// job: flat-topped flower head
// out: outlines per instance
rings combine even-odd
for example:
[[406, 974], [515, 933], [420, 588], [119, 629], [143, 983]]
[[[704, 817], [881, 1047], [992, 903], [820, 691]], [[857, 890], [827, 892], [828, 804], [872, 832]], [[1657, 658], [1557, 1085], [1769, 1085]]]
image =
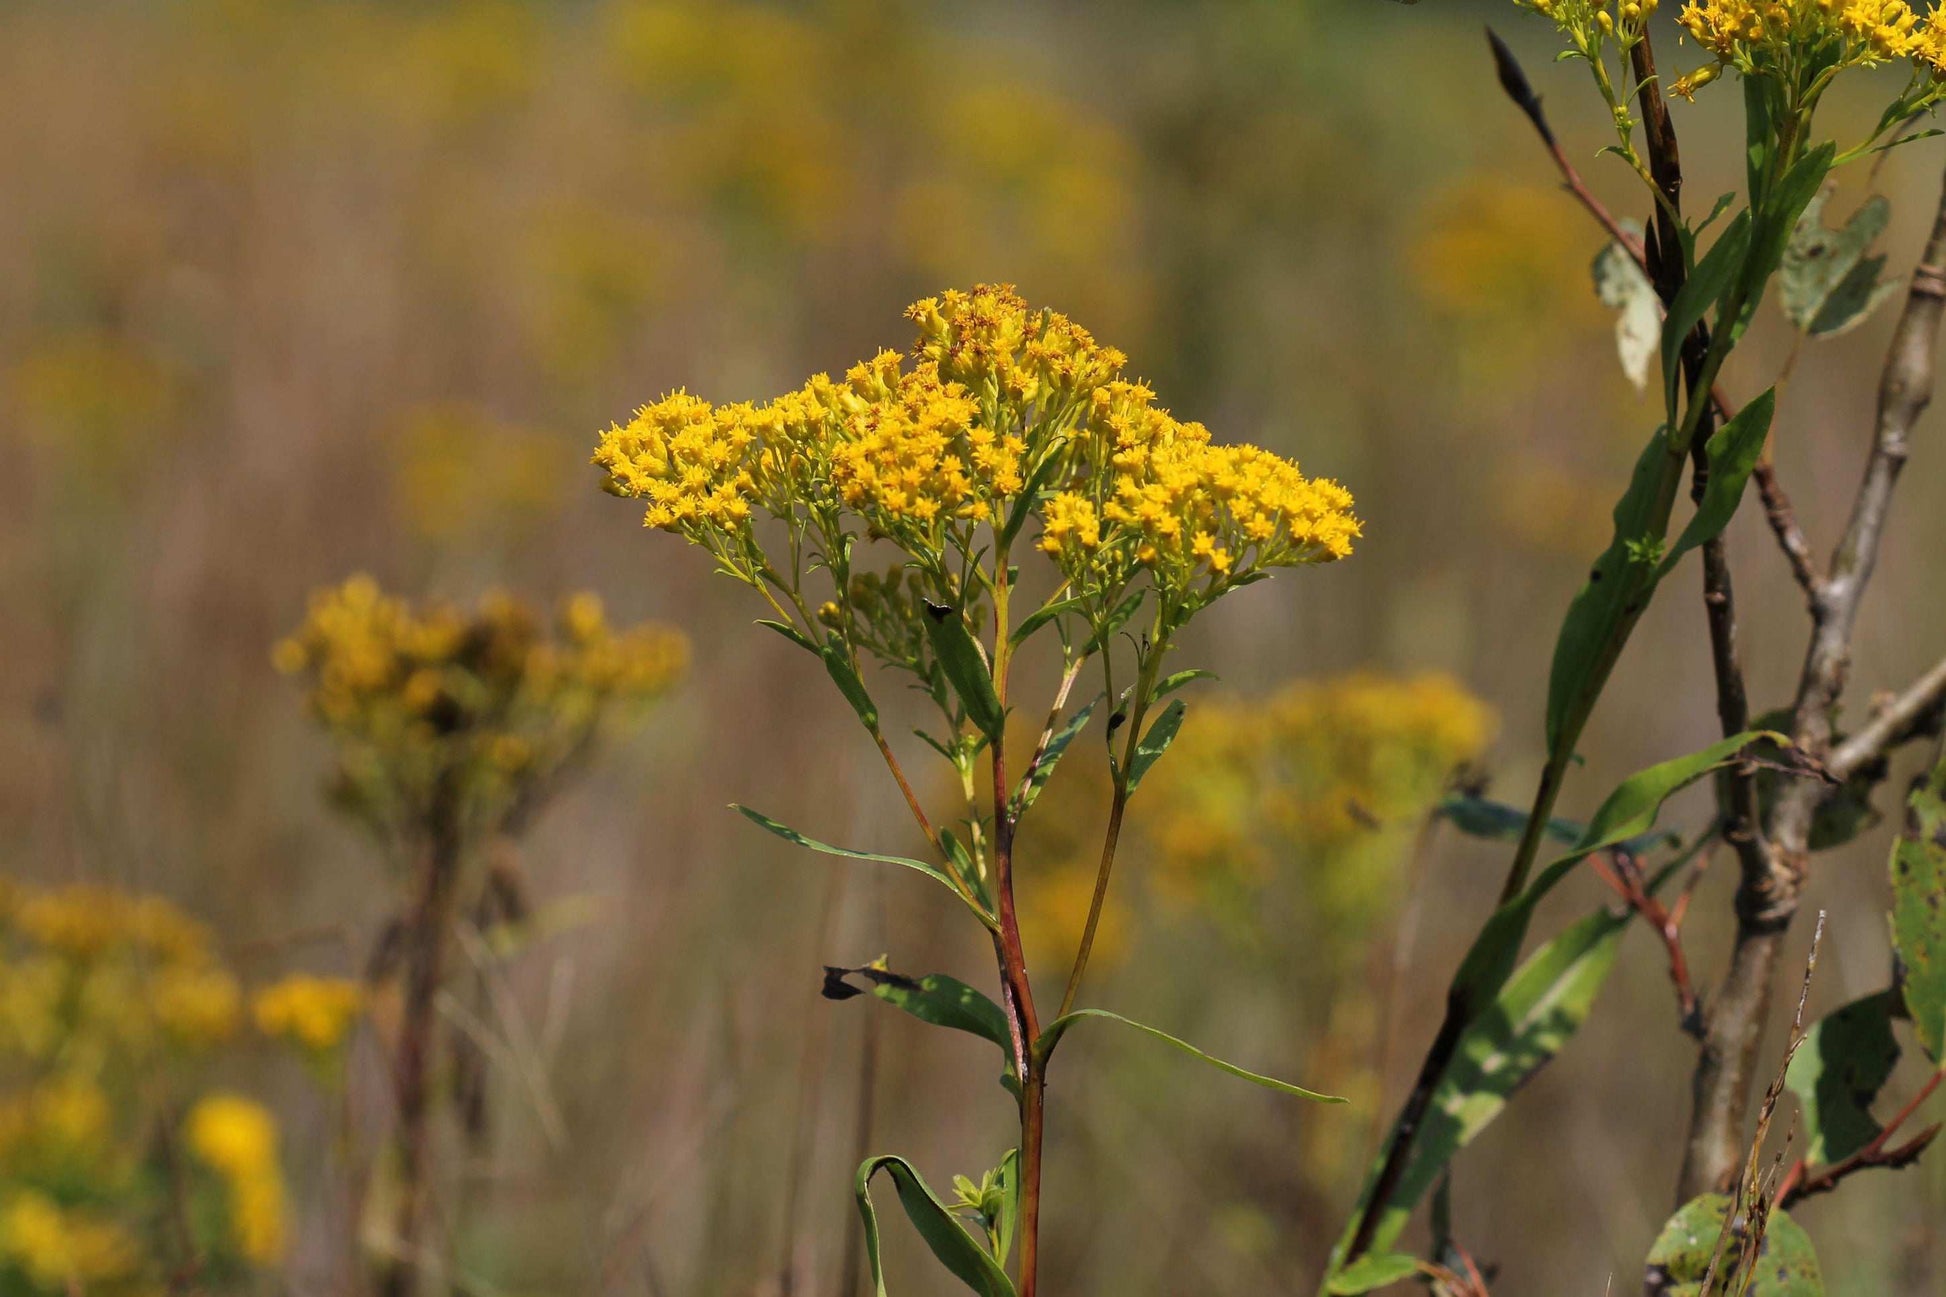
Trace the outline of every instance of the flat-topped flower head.
[[1813, 102], [1831, 76], [1844, 69], [1909, 59], [1921, 70], [1938, 69], [1919, 16], [1905, 0], [1689, 0], [1678, 19], [1686, 33], [1716, 61], [1676, 80], [1671, 92], [1688, 99], [1727, 68], [1742, 75], [1772, 78], [1797, 88]]
[[307, 680], [309, 710], [340, 746], [338, 793], [346, 806], [381, 829], [411, 823], [438, 798], [446, 798], [464, 814], [491, 817], [540, 785], [606, 724], [626, 720], [673, 685], [686, 664], [686, 643], [677, 632], [649, 624], [619, 631], [608, 624], [599, 598], [585, 592], [565, 600], [552, 626], [539, 613], [505, 593], [489, 593], [471, 611], [438, 601], [417, 607], [383, 594], [369, 577], [358, 576], [313, 594], [305, 622], [272, 653], [278, 669]]
[[[1347, 491], [1260, 447], [1218, 444], [1203, 425], [1174, 419], [1145, 385], [1122, 378], [1127, 358], [1060, 313], [1031, 307], [1008, 285], [982, 285], [923, 299], [906, 312], [919, 334], [910, 356], [884, 349], [837, 380], [822, 376], [767, 404], [714, 407], [680, 391], [604, 433], [594, 459], [609, 491], [649, 501], [645, 521], [707, 549], [727, 572], [762, 592], [797, 641], [819, 650], [834, 636], [848, 659], [862, 650], [923, 674], [925, 656], [904, 651], [913, 638], [882, 624], [893, 604], [853, 607], [852, 550], [884, 540], [902, 550], [916, 582], [896, 606], [917, 613], [927, 601], [969, 610], [1012, 578], [999, 566], [1017, 540], [1054, 559], [1079, 615], [1093, 619], [1148, 591], [1176, 625], [1217, 596], [1274, 568], [1343, 558], [1361, 532]], [[832, 583], [827, 596], [804, 590], [820, 570]]]

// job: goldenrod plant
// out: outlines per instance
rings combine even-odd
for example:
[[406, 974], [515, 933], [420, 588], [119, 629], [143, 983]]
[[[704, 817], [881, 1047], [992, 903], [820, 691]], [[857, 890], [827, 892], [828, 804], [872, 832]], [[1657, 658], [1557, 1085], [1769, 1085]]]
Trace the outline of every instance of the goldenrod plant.
[[[870, 992], [926, 1022], [981, 1035], [996, 1045], [1019, 1118], [1019, 1144], [953, 1202], [937, 1197], [903, 1157], [875, 1155], [858, 1168], [856, 1187], [871, 1268], [884, 1291], [872, 1179], [889, 1174], [905, 1211], [940, 1262], [977, 1293], [1036, 1293], [1048, 1066], [1064, 1033], [1086, 1019], [1127, 1020], [1079, 1002], [1130, 800], [1176, 736], [1186, 707], [1178, 692], [1204, 672], [1166, 669], [1183, 627], [1219, 598], [1276, 571], [1346, 558], [1362, 530], [1346, 489], [1258, 446], [1218, 443], [1204, 426], [1173, 417], [1147, 386], [1123, 376], [1127, 359], [1062, 314], [1029, 306], [1010, 287], [986, 285], [921, 300], [906, 312], [918, 333], [909, 355], [884, 350], [837, 380], [822, 375], [770, 403], [719, 405], [676, 391], [602, 433], [594, 460], [610, 493], [647, 502], [645, 524], [701, 547], [724, 574], [752, 588], [774, 614], [761, 623], [818, 660], [874, 742], [928, 849], [923, 860], [830, 846], [741, 806], [755, 824], [811, 850], [905, 866], [949, 891], [991, 938], [1000, 999], [944, 975], [910, 976], [880, 964], [826, 970], [832, 999]], [[1099, 712], [1111, 789], [1087, 914], [1056, 1007], [1048, 1013], [1025, 964], [1016, 886], [1038, 863], [1016, 859], [1016, 835], [1059, 762]], [[919, 690], [933, 719], [915, 735], [954, 772], [958, 795], [948, 809], [925, 806], [892, 743], [874, 686], [880, 672]], [[1015, 667], [1025, 653], [1041, 654], [1059, 674], [1049, 697], [1021, 698]], [[1312, 1101], [1331, 1098], [1209, 1059], [1225, 1071]], [[1010, 742], [1009, 717], [1035, 720], [1026, 751]], [[1153, 1027], [1129, 1024], [1202, 1058], [1209, 1057]], [[1091, 663], [1100, 682], [1075, 691]], [[1038, 554], [1038, 572], [1016, 565]]]
[[[1500, 897], [1450, 984], [1442, 1023], [1330, 1260], [1322, 1291], [1360, 1294], [1416, 1276], [1444, 1294], [1484, 1294], [1483, 1274], [1452, 1234], [1444, 1181], [1452, 1156], [1502, 1111], [1515, 1088], [1564, 1046], [1588, 1015], [1631, 917], [1641, 916], [1664, 944], [1683, 1027], [1700, 1043], [1692, 1117], [1682, 1149], [1678, 1211], [1647, 1259], [1648, 1292], [1811, 1294], [1823, 1292], [1814, 1250], [1780, 1208], [1866, 1168], [1914, 1160], [1932, 1133], [1893, 1149], [1888, 1141], [1938, 1079], [1881, 1128], [1868, 1109], [1897, 1055], [1890, 1019], [1908, 1011], [1927, 1055], [1938, 1061], [1939, 988], [1923, 973], [1941, 958], [1936, 914], [1946, 903], [1930, 828], [1938, 787], [1914, 795], [1915, 832], [1896, 856], [1898, 985], [1813, 1027], [1824, 1048], [1800, 1053], [1796, 1036], [1748, 1140], [1759, 1040], [1812, 852], [1845, 842], [1871, 820], [1867, 799], [1893, 748], [1938, 732], [1946, 663], [1886, 700], [1854, 735], [1835, 728], [1853, 631], [1913, 422], [1931, 395], [1946, 227], [1938, 224], [1912, 278], [1880, 388], [1877, 422], [1847, 530], [1821, 569], [1768, 456], [1777, 387], [1735, 403], [1719, 381], [1773, 280], [1800, 341], [1845, 331], [1890, 294], [1866, 248], [1886, 222], [1879, 198], [1838, 232], [1822, 225], [1826, 182], [1836, 168], [1934, 132], [1915, 129], [1946, 92], [1946, 24], [1897, 0], [1693, 0], [1679, 14], [1680, 31], [1712, 60], [1665, 85], [1652, 43], [1650, 1], [1522, 0], [1559, 31], [1565, 58], [1586, 65], [1614, 123], [1613, 152], [1645, 185], [1646, 225], [1622, 222], [1582, 183], [1509, 47], [1489, 32], [1500, 85], [1537, 131], [1567, 189], [1614, 241], [1595, 266], [1603, 301], [1645, 315], [1651, 327], [1618, 331], [1625, 367], [1659, 365], [1663, 414], [1614, 510], [1614, 536], [1570, 606], [1556, 643], [1545, 709], [1546, 763], [1528, 812], [1473, 797], [1452, 798], [1444, 812], [1463, 831], [1516, 843]], [[1585, 826], [1555, 817], [1584, 729], [1630, 636], [1661, 585], [1688, 553], [1699, 550], [1722, 740], [1624, 781]], [[1743, 671], [1725, 530], [1754, 477], [1771, 530], [1805, 594], [1813, 629], [1797, 687], [1788, 705], [1753, 718]], [[1699, 222], [1685, 217], [1672, 97], [1721, 112], [1720, 80], [1741, 83], [1745, 182]], [[1681, 937], [1695, 876], [1673, 904], [1659, 894], [1673, 875], [1720, 846], [1737, 856], [1736, 938], [1721, 986], [1708, 994], [1696, 987]], [[1888, 64], [1904, 66], [1908, 76], [1864, 139], [1832, 141], [1819, 131], [1819, 104], [1840, 75]], [[1537, 903], [1586, 860], [1625, 906], [1591, 914], [1518, 962]], [[1761, 1177], [1758, 1152], [1785, 1085], [1798, 1090], [1812, 1147], [1786, 1176]], [[1712, 775], [1719, 807], [1714, 823], [1684, 838], [1650, 832], [1667, 796]], [[1416, 1205], [1435, 1190], [1433, 1242], [1424, 1256], [1399, 1247]], [[1685, 478], [1695, 510], [1672, 538], [1670, 529]], [[1551, 840], [1566, 850], [1542, 870], [1534, 868]]]
[[264, 1106], [238, 1093], [207, 1088], [214, 1061], [240, 1032], [242, 992], [206, 927], [160, 897], [83, 884], [49, 888], [0, 883], [0, 1292], [12, 1297], [83, 1292], [109, 1295], [241, 1290], [284, 1258], [288, 1226], [276, 1123]]
[[[401, 982], [399, 1020], [391, 1048], [395, 1130], [390, 1192], [395, 1214], [379, 1246], [378, 1289], [388, 1297], [415, 1292], [425, 1256], [434, 1177], [432, 1119], [439, 1081], [454, 1063], [441, 1048], [437, 1001], [456, 975], [451, 954], [461, 924], [506, 915], [505, 892], [518, 884], [488, 860], [488, 847], [517, 836], [548, 797], [590, 758], [604, 739], [639, 721], [647, 707], [671, 688], [686, 665], [686, 640], [660, 625], [611, 628], [599, 598], [585, 592], [565, 599], [552, 623], [504, 592], [487, 595], [472, 611], [438, 601], [417, 606], [387, 594], [361, 575], [315, 594], [302, 627], [274, 648], [275, 664], [305, 682], [309, 711], [337, 748], [332, 800], [374, 837], [400, 875], [404, 907], [377, 945], [370, 977]], [[303, 979], [267, 989], [253, 1007], [262, 1030], [292, 1039], [316, 1061], [338, 1048], [362, 998], [354, 986]]]

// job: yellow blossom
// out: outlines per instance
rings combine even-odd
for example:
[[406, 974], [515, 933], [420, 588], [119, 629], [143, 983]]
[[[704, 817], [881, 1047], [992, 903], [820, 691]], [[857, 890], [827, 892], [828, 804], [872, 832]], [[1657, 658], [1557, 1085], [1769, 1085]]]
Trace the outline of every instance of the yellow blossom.
[[76, 1209], [65, 1209], [50, 1197], [33, 1190], [15, 1191], [0, 1204], [0, 1257], [17, 1264], [36, 1288], [58, 1292], [76, 1292], [129, 1277], [141, 1266], [141, 1251], [132, 1237], [119, 1226]]
[[281, 1258], [286, 1238], [284, 1189], [277, 1153], [277, 1127], [268, 1111], [255, 1102], [234, 1094], [216, 1093], [201, 1099], [185, 1119], [186, 1140], [194, 1155], [225, 1179], [233, 1238], [238, 1250], [252, 1262], [271, 1262]]
[[327, 1054], [340, 1044], [364, 1008], [364, 990], [358, 982], [295, 973], [258, 992], [252, 1001], [253, 1016], [258, 1029], [266, 1035], [285, 1039], [314, 1054]]

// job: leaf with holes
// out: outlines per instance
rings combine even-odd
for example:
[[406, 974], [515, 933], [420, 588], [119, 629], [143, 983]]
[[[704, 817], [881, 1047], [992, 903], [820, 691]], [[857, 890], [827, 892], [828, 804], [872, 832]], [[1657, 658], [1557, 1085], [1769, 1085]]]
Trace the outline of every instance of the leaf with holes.
[[1716, 1264], [1716, 1276], [1707, 1295], [1703, 1286], [1732, 1202], [1725, 1194], [1709, 1194], [1690, 1200], [1667, 1221], [1648, 1255], [1644, 1286], [1646, 1297], [1726, 1297], [1734, 1291], [1741, 1297], [1822, 1297], [1825, 1291], [1815, 1251], [1806, 1233], [1782, 1211], [1773, 1210], [1766, 1221], [1746, 1287], [1733, 1288], [1732, 1279], [1741, 1272], [1740, 1257], [1748, 1225], [1741, 1219], [1734, 1223]]
[[1946, 1063], [1942, 1047], [1946, 1042], [1946, 761], [1942, 761], [1923, 785], [1910, 796], [1907, 832], [1894, 847], [1890, 866], [1894, 893], [1893, 942], [1904, 969], [1903, 997], [1922, 1048], [1935, 1063]]
[[1889, 222], [1890, 206], [1885, 197], [1873, 195], [1838, 230], [1825, 226], [1822, 213], [1832, 193], [1827, 187], [1811, 200], [1799, 219], [1786, 246], [1779, 271], [1780, 300], [1787, 317], [1800, 330], [1814, 337], [1833, 336], [1853, 328], [1898, 288], [1898, 281], [1880, 282], [1886, 257], [1864, 255]]

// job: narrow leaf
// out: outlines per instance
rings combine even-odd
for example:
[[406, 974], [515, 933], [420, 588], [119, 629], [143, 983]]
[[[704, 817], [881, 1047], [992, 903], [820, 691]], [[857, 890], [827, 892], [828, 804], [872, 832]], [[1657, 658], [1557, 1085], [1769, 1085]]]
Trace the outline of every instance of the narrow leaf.
[[1030, 769], [1012, 798], [1011, 817], [1015, 822], [1032, 806], [1051, 777], [1055, 767], [1066, 750], [1086, 726], [1101, 698], [1097, 697], [1081, 709], [1059, 730], [1052, 735], [1044, 752], [1037, 763]]
[[842, 1000], [866, 993], [847, 980], [854, 977], [869, 983], [869, 993], [928, 1024], [970, 1033], [993, 1042], [1010, 1060], [1012, 1051], [1011, 1038], [1006, 1019], [998, 1004], [973, 987], [943, 973], [914, 978], [895, 973], [879, 964], [850, 968], [826, 966], [823, 993], [826, 999]]
[[1748, 402], [1709, 438], [1705, 448], [1710, 470], [1704, 496], [1698, 508], [1661, 563], [1658, 578], [1666, 577], [1684, 554], [1721, 534], [1731, 521], [1765, 445], [1775, 405], [1774, 387]]
[[806, 635], [795, 627], [783, 622], [772, 619], [758, 619], [756, 624], [771, 629], [797, 645], [813, 653], [820, 653], [819, 646]]
[[829, 674], [868, 731], [875, 735], [879, 733], [879, 715], [874, 701], [848, 660], [844, 646], [837, 638], [828, 639], [819, 653]]
[[1603, 909], [1588, 915], [1536, 951], [1506, 983], [1487, 1009], [1463, 1033], [1452, 1064], [1438, 1085], [1414, 1143], [1406, 1169], [1379, 1219], [1371, 1244], [1374, 1250], [1387, 1248], [1396, 1240], [1417, 1204], [1457, 1152], [1500, 1115], [1516, 1090], [1559, 1053], [1586, 1020], [1611, 970], [1628, 920]]
[[[846, 858], [901, 866], [921, 873], [945, 886], [964, 902], [964, 897], [949, 875], [937, 866], [903, 857], [842, 848], [811, 839], [794, 829], [745, 806], [732, 803], [732, 808], [760, 827], [796, 845], [821, 853]], [[982, 914], [983, 921], [992, 924], [991, 916]]]
[[1666, 407], [1672, 424], [1677, 420], [1681, 348], [1684, 341], [1737, 276], [1744, 263], [1750, 237], [1750, 212], [1740, 212], [1696, 265], [1669, 310], [1660, 335]]
[[1419, 1272], [1420, 1264], [1417, 1258], [1407, 1254], [1393, 1253], [1368, 1253], [1349, 1266], [1331, 1276], [1326, 1283], [1326, 1292], [1336, 1297], [1367, 1293], [1410, 1278]]
[[855, 1179], [855, 1194], [864, 1227], [865, 1243], [877, 1297], [886, 1297], [878, 1222], [870, 1191], [870, 1181], [881, 1171], [891, 1176], [904, 1212], [938, 1261], [968, 1288], [984, 1297], [1015, 1297], [1015, 1289], [1003, 1269], [941, 1201], [906, 1160], [894, 1155], [879, 1155], [862, 1162]]
[[1091, 655], [1103, 651], [1109, 641], [1128, 621], [1140, 607], [1146, 596], [1144, 590], [1138, 589], [1128, 595], [1110, 611], [1084, 647], [1084, 653]]
[[1344, 1098], [1320, 1093], [1247, 1070], [1212, 1056], [1156, 1028], [1104, 1010], [1083, 1008], [1056, 1019], [1045, 1028], [1035, 1046], [1036, 1053], [1045, 1062], [1069, 1028], [1085, 1018], [1098, 1018], [1120, 1023], [1168, 1044], [1231, 1075], [1279, 1092], [1323, 1103], [1338, 1104], [1348, 1102]]
[[[1517, 840], [1524, 835], [1529, 818], [1526, 812], [1508, 804], [1468, 794], [1451, 794], [1442, 799], [1434, 811], [1435, 816], [1445, 819], [1464, 835], [1490, 840]], [[1574, 843], [1585, 831], [1585, 826], [1558, 817], [1549, 819], [1546, 831], [1548, 837], [1566, 843]]]
[[1183, 700], [1175, 699], [1170, 702], [1151, 724], [1138, 742], [1129, 763], [1127, 786], [1128, 793], [1132, 795], [1146, 773], [1166, 751], [1178, 733], [1185, 711]]
[[930, 642], [943, 670], [966, 709], [968, 717], [979, 730], [990, 738], [997, 737], [1004, 720], [987, 659], [969, 630], [960, 609], [927, 602], [925, 622]]
[[1154, 698], [1159, 699], [1197, 680], [1204, 679], [1216, 679], [1215, 673], [1201, 669], [1188, 669], [1173, 673], [1163, 678], [1157, 685], [1154, 692]]

